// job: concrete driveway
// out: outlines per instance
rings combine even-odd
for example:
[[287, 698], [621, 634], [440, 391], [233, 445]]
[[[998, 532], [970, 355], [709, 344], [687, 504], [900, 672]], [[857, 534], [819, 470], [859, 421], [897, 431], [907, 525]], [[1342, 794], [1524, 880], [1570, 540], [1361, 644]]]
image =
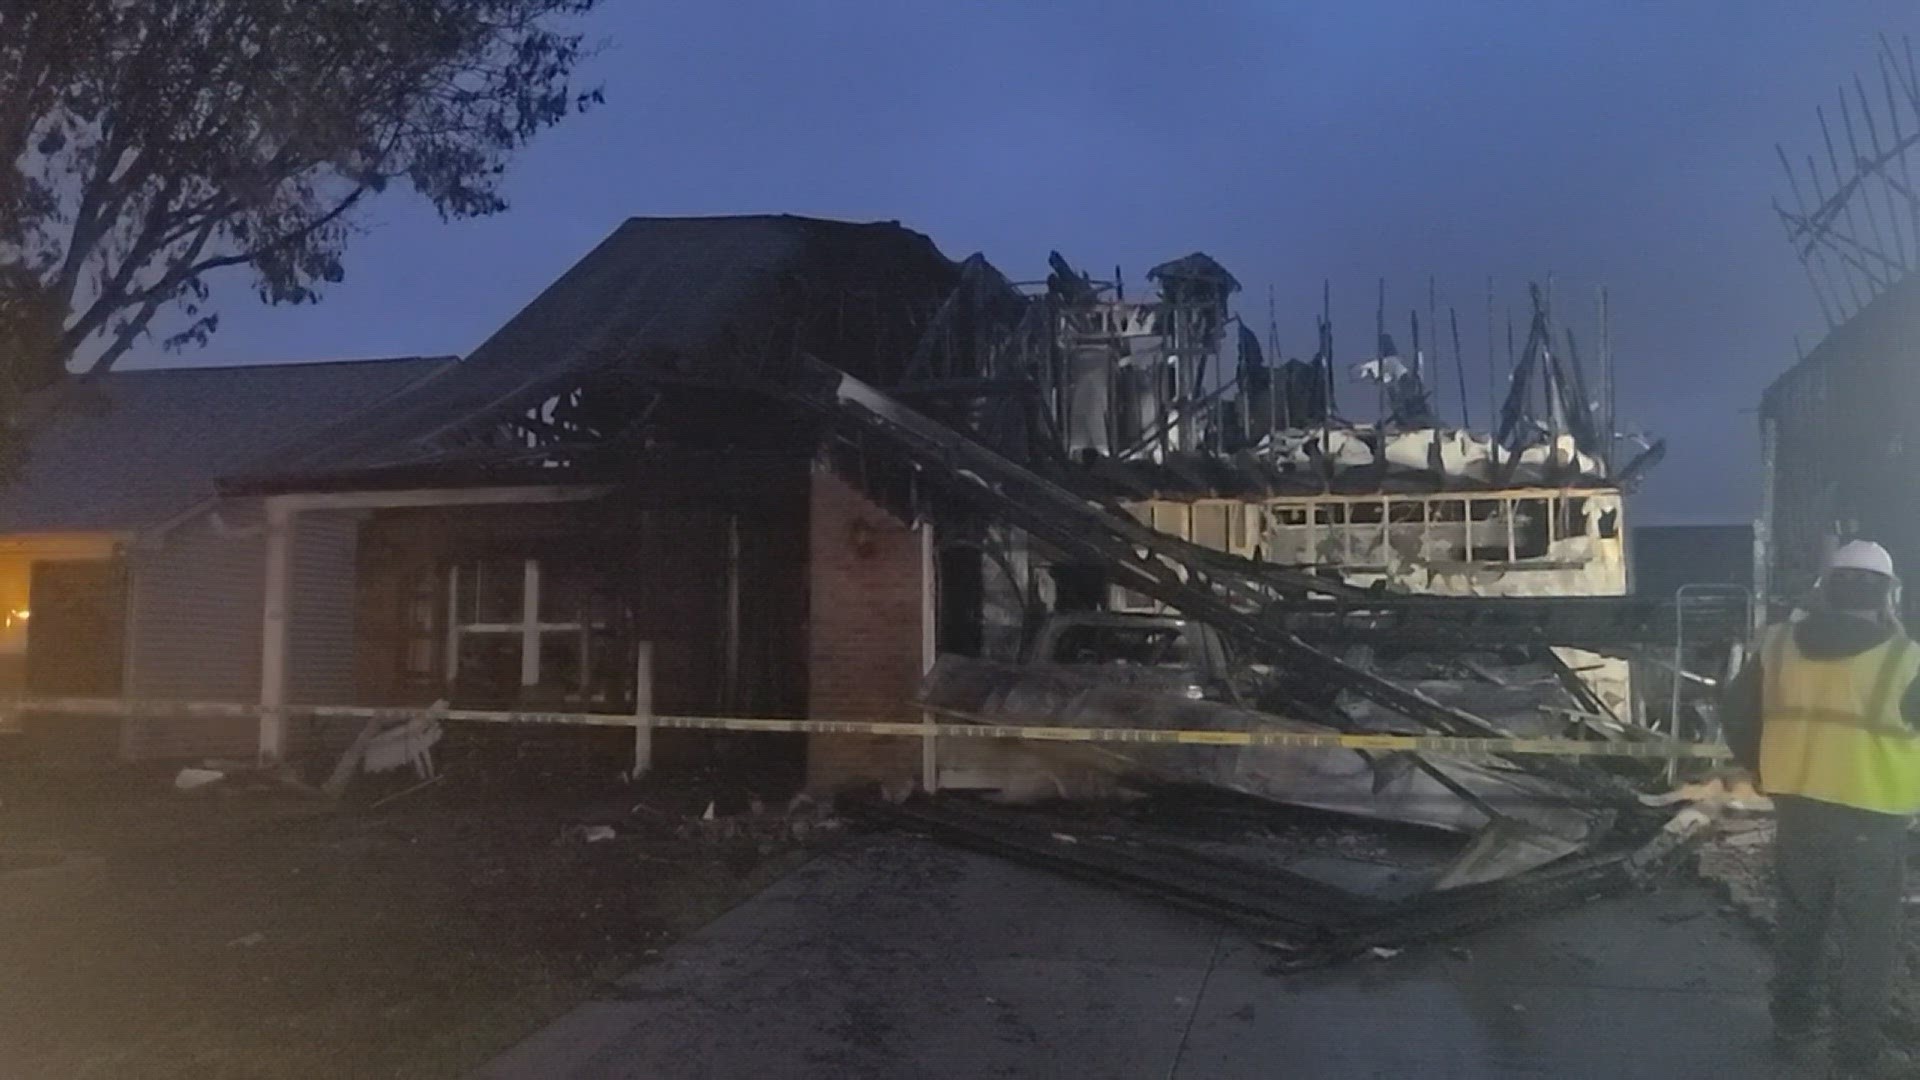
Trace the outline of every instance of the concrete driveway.
[[861, 838], [822, 856], [627, 977], [614, 998], [587, 1004], [492, 1063], [476, 1080], [586, 1080], [907, 1077], [1317, 1078], [1390, 1077], [1668, 1077], [1793, 1075], [1767, 1046], [1764, 949], [1752, 933], [1722, 917], [1710, 897], [1691, 889], [1592, 903], [1560, 915], [1503, 926], [1460, 942], [1305, 975], [1282, 976], [1252, 940], [1178, 912], [1042, 872], [907, 836]]

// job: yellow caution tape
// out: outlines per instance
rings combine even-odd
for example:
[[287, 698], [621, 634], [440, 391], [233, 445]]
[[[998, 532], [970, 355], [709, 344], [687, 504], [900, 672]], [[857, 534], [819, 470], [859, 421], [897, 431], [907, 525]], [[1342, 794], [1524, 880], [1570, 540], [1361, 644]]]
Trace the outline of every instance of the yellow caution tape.
[[[1436, 753], [1459, 756], [1517, 755], [1590, 758], [1721, 760], [1732, 756], [1725, 745], [1664, 740], [1619, 742], [1540, 738], [1497, 738], [1412, 735], [1008, 725], [947, 720], [915, 722], [684, 716], [638, 716], [620, 714], [335, 706], [287, 706], [283, 715], [320, 718], [408, 720], [426, 715], [445, 720], [496, 723], [923, 738], [1002, 739], [1086, 743], [1123, 743]], [[4, 703], [7, 710], [112, 716], [257, 716], [264, 710], [251, 704], [16, 697]]]
[[841, 734], [1104, 743], [1136, 743], [1241, 747], [1256, 746], [1295, 749], [1340, 749], [1392, 752], [1414, 751], [1465, 756], [1517, 755], [1647, 759], [1724, 759], [1731, 755], [1724, 745], [1661, 740], [1635, 743], [1535, 738], [1500, 738], [1287, 732], [1021, 726], [951, 722], [914, 723], [656, 716], [646, 723], [655, 728], [827, 734]]

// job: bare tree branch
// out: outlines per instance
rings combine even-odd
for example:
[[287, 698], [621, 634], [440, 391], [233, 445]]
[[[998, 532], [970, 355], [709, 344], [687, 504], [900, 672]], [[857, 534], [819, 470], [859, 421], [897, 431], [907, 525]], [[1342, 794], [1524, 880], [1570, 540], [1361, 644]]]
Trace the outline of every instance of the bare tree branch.
[[171, 307], [186, 304], [188, 340], [202, 340], [219, 322], [204, 306], [207, 276], [232, 267], [252, 270], [257, 294], [270, 303], [308, 302], [341, 276], [354, 212], [368, 196], [402, 183], [426, 197], [446, 219], [504, 210], [499, 184], [511, 156], [538, 132], [599, 101], [598, 90], [576, 90], [572, 72], [591, 52], [566, 23], [598, 6], [595, 0], [0, 0], [0, 203], [0, 351], [14, 382], [28, 386], [70, 367], [107, 371]]

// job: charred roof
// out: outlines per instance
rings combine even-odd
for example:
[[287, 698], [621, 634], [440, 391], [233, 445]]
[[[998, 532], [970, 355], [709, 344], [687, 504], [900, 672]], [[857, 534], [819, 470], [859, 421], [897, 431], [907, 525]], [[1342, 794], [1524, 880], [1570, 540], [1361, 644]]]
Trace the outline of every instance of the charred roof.
[[729, 388], [774, 381], [802, 355], [814, 355], [879, 386], [897, 383], [928, 318], [959, 282], [959, 269], [926, 236], [893, 222], [858, 223], [782, 215], [629, 219], [507, 322], [453, 371], [368, 412], [350, 435], [305, 446], [297, 469], [235, 478], [236, 489], [286, 489], [391, 469], [458, 469], [502, 448], [496, 429], [586, 385], [625, 387], [652, 381]]

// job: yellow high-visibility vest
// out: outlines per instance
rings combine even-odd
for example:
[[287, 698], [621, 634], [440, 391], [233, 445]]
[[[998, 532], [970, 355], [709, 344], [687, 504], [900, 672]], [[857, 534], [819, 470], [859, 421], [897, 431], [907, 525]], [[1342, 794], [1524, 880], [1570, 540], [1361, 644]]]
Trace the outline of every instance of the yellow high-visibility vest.
[[1920, 813], [1920, 734], [1904, 723], [1900, 703], [1907, 687], [1920, 672], [1920, 648], [1903, 633], [1895, 633], [1887, 642], [1854, 656], [1830, 660], [1808, 659], [1794, 642], [1791, 624], [1772, 629], [1763, 647], [1762, 731], [1759, 780], [1766, 793], [1799, 796], [1886, 814]]

